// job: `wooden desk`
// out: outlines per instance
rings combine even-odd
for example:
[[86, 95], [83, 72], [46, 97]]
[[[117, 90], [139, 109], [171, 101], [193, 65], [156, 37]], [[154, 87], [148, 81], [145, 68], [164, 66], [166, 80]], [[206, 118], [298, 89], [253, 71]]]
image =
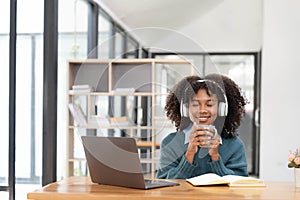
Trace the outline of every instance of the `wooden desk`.
[[227, 186], [218, 186], [194, 187], [182, 179], [177, 181], [180, 182], [180, 186], [169, 187], [147, 190], [143, 190], [120, 187], [115, 186], [101, 185], [91, 183], [90, 179], [86, 177], [71, 177], [62, 181], [50, 184], [33, 192], [27, 193], [27, 198], [31, 200], [65, 200], [69, 199], [74, 200], [89, 200], [116, 199], [129, 200], [164, 199], [168, 200], [175, 199], [179, 200], [186, 199], [200, 199], [209, 200], [216, 199], [220, 200], [225, 199], [231, 200], [238, 199], [247, 199], [282, 200], [300, 200], [300, 188], [295, 188], [294, 183], [281, 183], [277, 182], [271, 183], [266, 183], [267, 186], [263, 188], [231, 188]]

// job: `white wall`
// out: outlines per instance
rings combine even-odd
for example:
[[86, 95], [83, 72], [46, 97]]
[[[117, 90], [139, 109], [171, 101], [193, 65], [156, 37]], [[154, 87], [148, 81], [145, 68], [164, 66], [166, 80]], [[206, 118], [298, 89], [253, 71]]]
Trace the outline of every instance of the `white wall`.
[[[262, 38], [262, 0], [228, 0], [224, 1], [220, 1], [215, 5], [202, 14], [201, 12], [187, 23], [176, 30], [187, 38], [182, 37], [176, 32], [169, 34], [167, 38], [154, 45], [156, 46], [181, 52], [197, 52], [201, 51], [210, 52], [255, 52], [261, 50]], [[203, 4], [207, 6], [208, 2], [202, 1], [201, 3], [195, 1], [194, 4]]]
[[208, 52], [216, 51], [220, 52], [224, 51], [239, 52], [237, 51], [249, 52], [261, 50], [262, 38], [262, 0], [183, 0], [123, 0], [95, 0], [117, 21], [129, 31], [133, 35], [146, 47], [152, 48], [152, 52], [164, 50], [173, 52], [177, 51], [182, 52]]
[[300, 1], [292, 0], [264, 0], [263, 22], [264, 26], [263, 37], [262, 66], [261, 127], [260, 178], [269, 181], [293, 181], [293, 170], [286, 167], [287, 163], [288, 152], [300, 146], [300, 132], [299, 128], [300, 116], [299, 118], [300, 108], [299, 104], [300, 96], [300, 90], [298, 86], [300, 85], [300, 53], [299, 49], [300, 45], [300, 16], [299, 11], [300, 5]]

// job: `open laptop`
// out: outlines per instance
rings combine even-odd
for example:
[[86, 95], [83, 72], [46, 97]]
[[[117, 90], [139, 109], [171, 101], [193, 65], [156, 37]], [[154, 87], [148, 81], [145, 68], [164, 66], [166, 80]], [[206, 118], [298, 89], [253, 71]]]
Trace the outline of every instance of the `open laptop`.
[[148, 189], [162, 187], [179, 185], [179, 183], [165, 180], [152, 180], [144, 179], [142, 168], [137, 150], [136, 142], [134, 138], [118, 137], [109, 137], [87, 136], [81, 136], [82, 141], [85, 153], [90, 174], [92, 182], [102, 184], [112, 185], [119, 186], [142, 189]]

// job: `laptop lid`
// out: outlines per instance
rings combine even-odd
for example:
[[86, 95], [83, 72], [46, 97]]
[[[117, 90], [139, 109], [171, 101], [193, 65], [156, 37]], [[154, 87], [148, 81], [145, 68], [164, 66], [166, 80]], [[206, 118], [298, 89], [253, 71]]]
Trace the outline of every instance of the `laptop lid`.
[[144, 177], [139, 157], [137, 150], [136, 142], [134, 138], [119, 137], [106, 137], [86, 136], [82, 136], [82, 141], [85, 152], [88, 165], [90, 173], [91, 179], [94, 183], [113, 185], [120, 186], [143, 189], [149, 189], [161, 187], [172, 186], [179, 185], [179, 183], [171, 181], [155, 180], [145, 180]]

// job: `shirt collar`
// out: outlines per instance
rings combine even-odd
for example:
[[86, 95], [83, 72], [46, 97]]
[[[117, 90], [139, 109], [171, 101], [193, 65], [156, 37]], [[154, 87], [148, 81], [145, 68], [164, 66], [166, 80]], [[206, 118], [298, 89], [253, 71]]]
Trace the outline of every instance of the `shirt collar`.
[[[192, 129], [192, 122], [189, 126], [182, 131], [185, 135], [185, 139], [184, 144], [188, 144], [189, 142], [189, 137], [191, 133]], [[220, 137], [220, 144], [222, 144], [222, 137]]]
[[183, 132], [185, 135], [185, 139], [184, 144], [190, 143], [189, 142], [189, 137], [191, 133], [192, 128], [192, 124], [191, 123], [188, 127], [183, 130]]

